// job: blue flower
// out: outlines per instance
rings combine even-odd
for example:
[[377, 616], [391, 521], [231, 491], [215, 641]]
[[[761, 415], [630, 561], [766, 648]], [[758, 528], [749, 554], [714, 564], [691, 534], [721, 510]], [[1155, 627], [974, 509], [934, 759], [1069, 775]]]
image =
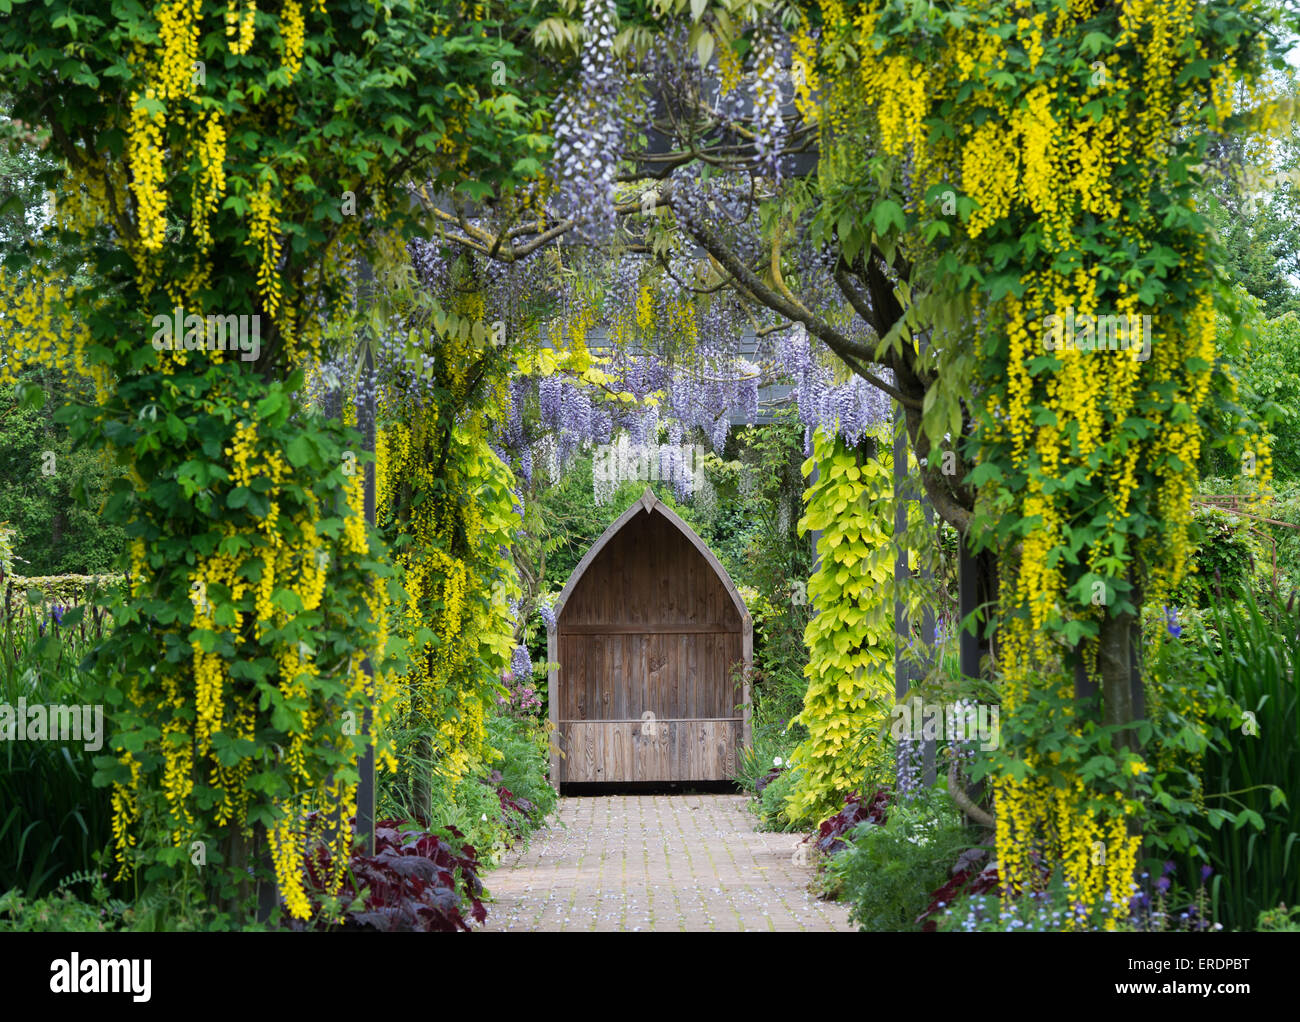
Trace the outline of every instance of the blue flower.
[[56, 625], [61, 625], [65, 613], [67, 608], [62, 605], [53, 605], [50, 610], [50, 615]]
[[1178, 621], [1178, 608], [1165, 606], [1164, 610], [1166, 621], [1166, 628], [1168, 633], [1171, 637], [1176, 639], [1180, 637], [1182, 632], [1182, 628]]
[[1203, 883], [1209, 879], [1213, 872], [1212, 867], [1207, 864], [1202, 866], [1200, 871], [1201, 879]]

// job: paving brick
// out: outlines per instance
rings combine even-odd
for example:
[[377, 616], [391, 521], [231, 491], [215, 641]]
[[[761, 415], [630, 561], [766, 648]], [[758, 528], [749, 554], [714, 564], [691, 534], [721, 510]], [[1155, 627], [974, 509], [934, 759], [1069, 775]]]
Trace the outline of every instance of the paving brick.
[[816, 900], [809, 891], [812, 869], [795, 861], [798, 836], [755, 832], [745, 796], [717, 795], [567, 797], [560, 800], [556, 821], [534, 834], [530, 849], [513, 854], [484, 879], [493, 897], [485, 929], [507, 931], [746, 931], [852, 931], [845, 906]]

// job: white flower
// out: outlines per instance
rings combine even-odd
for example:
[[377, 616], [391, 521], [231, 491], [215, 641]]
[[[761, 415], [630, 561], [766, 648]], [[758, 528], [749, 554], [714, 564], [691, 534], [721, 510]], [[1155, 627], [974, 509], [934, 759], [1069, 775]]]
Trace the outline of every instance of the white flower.
[[777, 756], [773, 758], [773, 766], [778, 767], [782, 766], [783, 761], [781, 756]]
[[481, 816], [481, 820], [485, 822], [487, 821], [487, 817], [485, 812]]

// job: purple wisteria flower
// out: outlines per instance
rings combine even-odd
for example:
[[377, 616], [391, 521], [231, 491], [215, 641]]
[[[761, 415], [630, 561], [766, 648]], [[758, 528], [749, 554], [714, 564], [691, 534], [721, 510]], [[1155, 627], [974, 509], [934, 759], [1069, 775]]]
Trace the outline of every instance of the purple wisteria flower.
[[527, 648], [521, 644], [515, 647], [512, 658], [511, 669], [516, 679], [526, 680], [532, 676], [532, 666], [530, 657]]

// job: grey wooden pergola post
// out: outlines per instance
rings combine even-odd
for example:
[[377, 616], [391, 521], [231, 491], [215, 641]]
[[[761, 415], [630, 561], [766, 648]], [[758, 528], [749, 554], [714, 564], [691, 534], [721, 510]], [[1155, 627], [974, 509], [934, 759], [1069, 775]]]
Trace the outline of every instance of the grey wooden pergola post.
[[[355, 834], [361, 838], [366, 856], [374, 855], [376, 800], [376, 780], [374, 746], [373, 679], [373, 666], [368, 655], [363, 659], [362, 668], [367, 677], [366, 689], [367, 699], [361, 724], [361, 732], [366, 744], [359, 766]], [[356, 422], [362, 438], [363, 506], [363, 513], [368, 527], [374, 527], [376, 520], [376, 495], [374, 453], [375, 447], [376, 392], [371, 378], [374, 368], [372, 344], [368, 336], [362, 341], [363, 354], [360, 392], [355, 402]], [[375, 278], [368, 260], [360, 259], [358, 269], [357, 303], [359, 307], [373, 298]], [[342, 420], [342, 386], [327, 390], [324, 402], [326, 418]], [[346, 509], [346, 501], [341, 491], [336, 496], [336, 510], [343, 514]]]
[[[375, 767], [374, 746], [371, 733], [373, 728], [373, 669], [368, 655], [362, 665], [367, 677], [367, 701], [362, 720], [362, 735], [368, 741], [359, 768], [355, 834], [363, 839], [366, 855], [374, 855], [375, 790]], [[357, 422], [363, 437], [363, 453], [374, 454], [374, 393], [371, 389], [363, 399], [356, 402]], [[368, 525], [373, 526], [375, 522], [375, 491], [374, 464], [372, 459], [365, 459], [363, 470], [363, 510]], [[327, 389], [322, 403], [326, 419], [342, 420], [342, 385]], [[335, 494], [335, 511], [340, 514], [346, 513], [346, 498], [341, 490]], [[365, 371], [369, 374], [373, 364], [368, 346], [365, 355]]]
[[[367, 679], [366, 686], [367, 699], [363, 720], [363, 734], [367, 742], [359, 768], [356, 821], [356, 833], [362, 837], [366, 856], [373, 856], [375, 847], [376, 776], [375, 769], [373, 668], [370, 657], [365, 656], [362, 667]], [[357, 419], [363, 438], [363, 452], [369, 456], [364, 460], [363, 493], [363, 505], [364, 515], [368, 528], [376, 524], [375, 447], [375, 387], [372, 383], [363, 387], [364, 397], [357, 407]], [[371, 347], [368, 343], [365, 349], [363, 381], [373, 375], [373, 357]]]
[[[935, 623], [932, 610], [926, 608], [921, 623], [921, 647], [915, 656], [908, 656], [908, 645], [911, 638], [911, 619], [900, 593], [911, 573], [908, 561], [908, 552], [903, 539], [907, 531], [908, 503], [913, 500], [921, 500], [927, 521], [931, 522], [931, 511], [921, 492], [913, 485], [908, 472], [908, 446], [902, 407], [897, 405], [895, 411], [895, 431], [893, 451], [894, 535], [896, 544], [894, 578], [896, 589], [894, 608], [895, 654], [895, 699], [903, 700], [913, 683], [924, 676], [923, 656], [928, 662], [933, 648]], [[936, 780], [936, 741], [922, 738], [922, 782], [931, 786]], [[911, 741], [899, 747], [897, 768], [901, 771], [904, 766], [903, 757], [911, 755]], [[919, 730], [921, 721], [913, 718], [913, 732]], [[921, 577], [930, 577], [927, 570]]]
[[[958, 587], [959, 591], [959, 620], [964, 621], [977, 610], [979, 601], [979, 559], [968, 549], [968, 536], [959, 535]], [[978, 630], [970, 631], [963, 629], [959, 637], [959, 669], [965, 678], [976, 679], [980, 674], [981, 645]]]

